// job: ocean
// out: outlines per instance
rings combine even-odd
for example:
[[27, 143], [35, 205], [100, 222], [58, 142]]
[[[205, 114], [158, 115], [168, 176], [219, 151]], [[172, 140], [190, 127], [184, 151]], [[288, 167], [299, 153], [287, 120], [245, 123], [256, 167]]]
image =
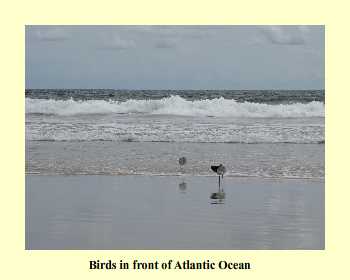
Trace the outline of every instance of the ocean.
[[[208, 90], [188, 91], [74, 90], [26, 90], [26, 132], [26, 204], [26, 249], [238, 249], [325, 249], [324, 205], [325, 147], [325, 106], [324, 91], [238, 91]], [[223, 163], [227, 170], [220, 186], [211, 165]], [[181, 169], [177, 160], [185, 155], [187, 162]]]
[[[325, 94], [323, 90], [161, 90], [60, 89], [27, 89], [25, 93], [26, 131], [26, 174], [57, 175], [175, 175], [184, 174], [206, 176], [214, 175], [209, 165], [223, 163], [227, 169], [227, 177], [299, 178], [306, 179], [324, 179], [325, 107]], [[178, 167], [178, 159], [184, 155], [188, 160], [183, 170]]]

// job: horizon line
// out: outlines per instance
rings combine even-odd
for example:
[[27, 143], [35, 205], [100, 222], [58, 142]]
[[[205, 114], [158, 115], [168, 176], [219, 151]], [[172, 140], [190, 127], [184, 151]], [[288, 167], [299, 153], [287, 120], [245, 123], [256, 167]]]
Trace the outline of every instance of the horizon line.
[[295, 91], [300, 90], [298, 91], [305, 90], [310, 90], [314, 91], [316, 90], [321, 91], [325, 91], [325, 88], [318, 89], [316, 88], [301, 88], [297, 89], [283, 88], [269, 88], [257, 89], [259, 88], [253, 89], [239, 89], [217, 88], [209, 88], [187, 89], [186, 88], [180, 89], [176, 89], [170, 88], [166, 89], [162, 88], [163, 89], [149, 88], [139, 88], [135, 89], [127, 88], [68, 88], [64, 87], [60, 88], [44, 88], [38, 87], [40, 88], [25, 88], [25, 90], [116, 90], [137, 91], [141, 91], [145, 90], [154, 91], [197, 91], [204, 90], [208, 91], [210, 90], [214, 90], [231, 91], [229, 90], [238, 91], [248, 91], [261, 90], [259, 91], [266, 90], [264, 91], [273, 90], [288, 90], [292, 91], [295, 90]]

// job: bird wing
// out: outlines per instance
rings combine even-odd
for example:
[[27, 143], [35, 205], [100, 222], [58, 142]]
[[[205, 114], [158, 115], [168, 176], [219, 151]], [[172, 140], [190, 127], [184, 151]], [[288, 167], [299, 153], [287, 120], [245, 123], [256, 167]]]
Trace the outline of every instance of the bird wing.
[[215, 172], [217, 172], [217, 170], [219, 166], [211, 166], [211, 169]]

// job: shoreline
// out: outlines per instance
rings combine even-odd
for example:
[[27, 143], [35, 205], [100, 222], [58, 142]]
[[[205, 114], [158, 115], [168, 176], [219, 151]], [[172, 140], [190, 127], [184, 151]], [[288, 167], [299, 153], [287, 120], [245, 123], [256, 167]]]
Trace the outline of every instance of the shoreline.
[[[94, 174], [92, 173], [87, 174], [83, 173], [68, 174], [62, 173], [63, 174], [57, 173], [49, 173], [45, 174], [39, 173], [27, 173], [26, 171], [25, 176], [62, 176], [66, 177], [75, 176], [108, 176], [112, 177], [127, 176], [133, 176], [166, 177], [177, 177], [175, 178], [184, 177], [197, 177], [201, 178], [204, 177], [213, 178], [217, 178], [217, 175], [195, 174], [197, 175], [191, 174], [144, 174], [140, 173], [124, 174], [97, 173]], [[321, 181], [325, 181], [324, 177], [320, 178], [310, 177], [271, 177], [253, 176], [249, 176], [241, 175], [243, 176], [235, 175], [225, 175], [224, 178], [229, 179], [254, 179], [259, 180], [257, 179], [268, 180], [290, 180]]]

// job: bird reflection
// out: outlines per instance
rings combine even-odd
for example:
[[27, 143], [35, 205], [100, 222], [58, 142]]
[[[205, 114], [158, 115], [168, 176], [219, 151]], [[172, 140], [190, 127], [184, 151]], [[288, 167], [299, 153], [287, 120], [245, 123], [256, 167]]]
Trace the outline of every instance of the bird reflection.
[[186, 192], [187, 187], [187, 183], [184, 181], [182, 181], [179, 185], [179, 190], [182, 192]]
[[217, 192], [211, 193], [210, 197], [211, 201], [210, 203], [213, 204], [224, 204], [225, 197], [225, 193], [223, 187], [219, 184]]

